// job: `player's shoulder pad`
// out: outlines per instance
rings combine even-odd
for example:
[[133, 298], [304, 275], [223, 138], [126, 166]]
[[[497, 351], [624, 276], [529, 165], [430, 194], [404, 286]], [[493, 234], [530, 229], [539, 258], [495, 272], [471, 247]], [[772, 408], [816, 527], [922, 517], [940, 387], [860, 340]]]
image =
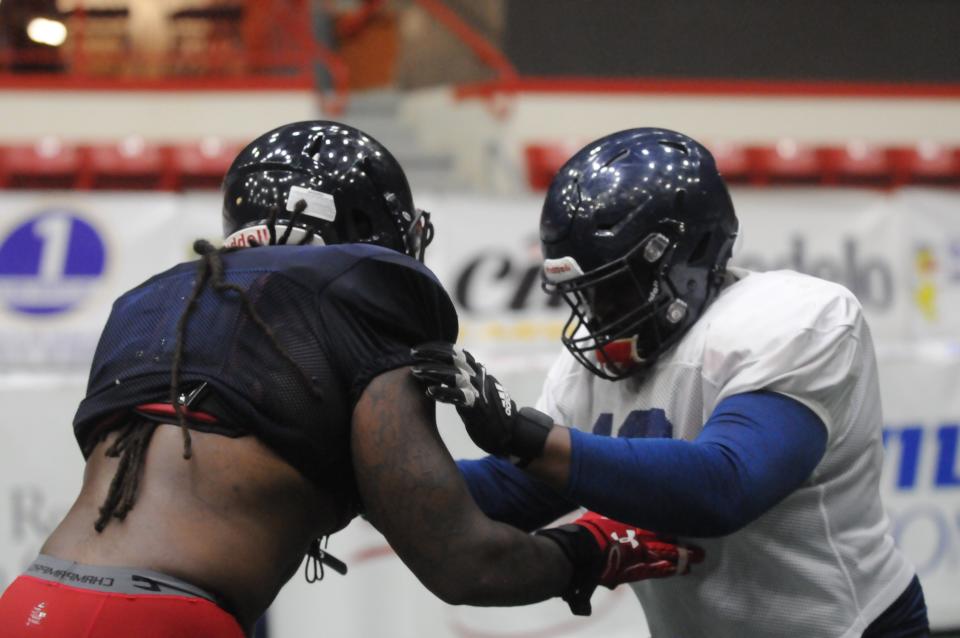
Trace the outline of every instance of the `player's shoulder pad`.
[[373, 245], [363, 244], [343, 244], [328, 247], [334, 248], [348, 255], [361, 259], [382, 263], [394, 264], [399, 267], [410, 269], [426, 276], [431, 279], [439, 285], [440, 283], [435, 274], [423, 263], [407, 255], [391, 249]]
[[863, 361], [858, 355], [864, 325], [860, 305], [854, 295], [841, 285], [791, 271], [773, 271], [747, 274], [724, 290], [695, 326], [701, 330], [703, 339], [694, 345], [702, 347], [702, 375], [719, 389], [718, 401], [735, 394], [764, 389], [782, 393], [799, 401], [814, 411], [832, 432], [837, 422], [838, 407], [834, 401], [858, 373]]
[[139, 284], [127, 290], [116, 298], [113, 303], [114, 310], [138, 298], [141, 294], [149, 293], [162, 282], [175, 278], [188, 276], [193, 277], [197, 270], [197, 260], [190, 260], [192, 261], [182, 262], [159, 273], [154, 274]]
[[285, 274], [299, 280], [333, 279], [362, 262], [389, 264], [419, 273], [440, 285], [434, 273], [419, 261], [389, 248], [367, 244], [337, 244], [325, 246], [268, 246], [243, 249], [229, 254], [227, 258], [232, 268], [261, 269]]
[[855, 331], [862, 321], [862, 308], [853, 293], [839, 284], [793, 271], [782, 270], [765, 272], [736, 271], [741, 278], [723, 291], [700, 320], [706, 324], [711, 344], [729, 350], [752, 351], [774, 348], [804, 332], [831, 334]]
[[332, 285], [325, 289], [325, 296], [332, 302], [377, 316], [377, 321], [390, 323], [396, 331], [405, 331], [420, 341], [433, 340], [455, 340], [459, 330], [457, 313], [452, 301], [435, 274], [419, 261], [396, 251], [375, 246], [343, 244], [329, 247], [352, 261], [351, 267]]

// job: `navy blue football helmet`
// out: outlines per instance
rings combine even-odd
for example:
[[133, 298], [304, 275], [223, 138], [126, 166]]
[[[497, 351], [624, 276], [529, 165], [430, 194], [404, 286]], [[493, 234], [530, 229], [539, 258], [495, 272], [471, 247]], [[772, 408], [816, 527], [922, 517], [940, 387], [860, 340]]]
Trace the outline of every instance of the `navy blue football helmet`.
[[223, 184], [223, 229], [226, 245], [236, 246], [284, 243], [312, 244], [367, 243], [388, 247], [422, 260], [425, 249], [434, 236], [428, 213], [416, 209], [404, 171], [390, 152], [376, 140], [358, 129], [333, 121], [302, 121], [281, 126], [256, 138], [239, 153], [226, 174]]
[[739, 224], [727, 189], [709, 150], [688, 136], [664, 129], [638, 128], [614, 133], [587, 145], [568, 160], [553, 179], [544, 201], [540, 229], [544, 263], [543, 280], [546, 291], [560, 293], [573, 310], [561, 336], [565, 346], [587, 369], [606, 379], [623, 379], [647, 368], [694, 324], [720, 290]]

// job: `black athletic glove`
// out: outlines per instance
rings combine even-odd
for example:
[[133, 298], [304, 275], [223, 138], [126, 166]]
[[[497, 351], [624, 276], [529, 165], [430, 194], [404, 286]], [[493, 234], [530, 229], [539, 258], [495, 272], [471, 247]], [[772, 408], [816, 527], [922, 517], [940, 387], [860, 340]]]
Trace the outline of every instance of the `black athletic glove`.
[[515, 403], [495, 378], [468, 352], [445, 342], [429, 342], [415, 347], [412, 352], [417, 361], [412, 369], [414, 376], [425, 384], [427, 395], [437, 401], [455, 405], [472, 440], [486, 452], [499, 456], [511, 456], [516, 464], [523, 466], [542, 454], [548, 434], [554, 423], [549, 416], [529, 407], [518, 409]]

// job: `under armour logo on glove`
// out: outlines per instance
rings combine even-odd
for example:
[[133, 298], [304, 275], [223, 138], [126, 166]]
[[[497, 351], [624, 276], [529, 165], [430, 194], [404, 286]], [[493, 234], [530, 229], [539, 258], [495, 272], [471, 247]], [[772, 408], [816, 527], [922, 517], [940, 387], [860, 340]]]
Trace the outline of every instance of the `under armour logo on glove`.
[[574, 614], [588, 616], [591, 612], [590, 597], [599, 584], [612, 589], [620, 584], [689, 573], [691, 564], [701, 562], [705, 556], [702, 548], [678, 544], [675, 540], [588, 511], [571, 524], [540, 530], [535, 533], [549, 537], [559, 544], [573, 566], [571, 582], [563, 596]]
[[705, 555], [700, 547], [680, 545], [675, 539], [653, 533], [588, 511], [573, 523], [585, 528], [593, 534], [605, 556], [604, 565], [598, 583], [612, 589], [622, 583], [652, 578], [661, 578], [689, 573], [691, 564], [701, 562]]
[[636, 538], [636, 530], [632, 529], [628, 529], [626, 532], [627, 535], [623, 537], [618, 536], [618, 532], [616, 531], [611, 532], [611, 539], [620, 543], [630, 544], [631, 548], [636, 548], [639, 546], [639, 542]]

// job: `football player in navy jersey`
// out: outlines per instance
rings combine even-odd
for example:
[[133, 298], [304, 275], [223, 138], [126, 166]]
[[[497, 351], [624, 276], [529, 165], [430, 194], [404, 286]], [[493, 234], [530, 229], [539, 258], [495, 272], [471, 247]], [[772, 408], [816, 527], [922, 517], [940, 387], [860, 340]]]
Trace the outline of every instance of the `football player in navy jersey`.
[[685, 572], [700, 553], [595, 514], [533, 536], [487, 518], [478, 509], [437, 433], [433, 406], [410, 375], [411, 347], [423, 341], [456, 339], [458, 320], [450, 299], [421, 260], [434, 231], [427, 214], [415, 209], [404, 173], [386, 148], [359, 130], [333, 122], [317, 121], [284, 125], [257, 138], [238, 155], [224, 180], [224, 248], [197, 242], [198, 259], [160, 273], [116, 300], [95, 354], [86, 395], [74, 419], [74, 433], [87, 461], [81, 492], [32, 565], [0, 597], [0, 625], [3, 636], [239, 636], [246, 635], [307, 554], [321, 566], [344, 569], [318, 542], [363, 512], [428, 589], [451, 604], [518, 605], [563, 595], [576, 613], [587, 613], [594, 587]]
[[640, 128], [613, 133], [587, 145], [561, 167], [546, 194], [540, 224], [545, 288], [562, 296], [572, 310], [561, 339], [566, 347], [548, 374], [537, 408], [518, 409], [498, 382], [467, 353], [448, 343], [423, 344], [414, 371], [435, 399], [456, 405], [472, 439], [493, 457], [459, 463], [474, 497], [489, 516], [531, 530], [579, 506], [694, 543], [706, 550], [705, 562], [687, 578], [632, 583], [654, 636], [903, 638], [928, 635], [926, 607], [915, 569], [894, 544], [878, 490], [882, 451], [880, 398], [872, 339], [856, 297], [840, 285], [789, 271], [756, 273], [727, 266], [739, 228], [731, 199], [710, 152], [688, 136], [664, 129]]

